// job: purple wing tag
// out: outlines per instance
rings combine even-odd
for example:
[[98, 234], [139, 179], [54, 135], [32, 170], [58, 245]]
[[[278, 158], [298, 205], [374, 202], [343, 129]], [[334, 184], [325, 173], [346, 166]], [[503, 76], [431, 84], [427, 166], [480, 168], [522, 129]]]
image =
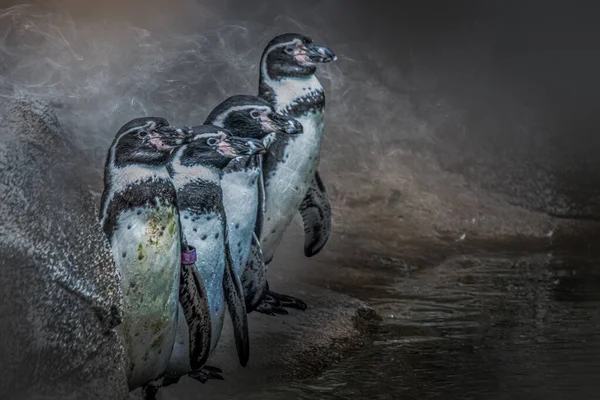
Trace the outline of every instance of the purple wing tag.
[[190, 246], [190, 250], [186, 252], [181, 252], [181, 263], [184, 265], [191, 265], [195, 263], [197, 259], [196, 249], [195, 248]]

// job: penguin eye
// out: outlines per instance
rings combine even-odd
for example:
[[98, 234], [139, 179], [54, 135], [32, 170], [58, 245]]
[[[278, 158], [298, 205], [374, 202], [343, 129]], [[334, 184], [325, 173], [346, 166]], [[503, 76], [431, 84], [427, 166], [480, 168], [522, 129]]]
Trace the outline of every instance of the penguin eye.
[[217, 144], [219, 142], [218, 139], [214, 138], [210, 138], [208, 139], [207, 140], [207, 144], [211, 146], [213, 146]]
[[294, 53], [294, 48], [290, 46], [284, 48], [284, 52], [287, 54], [291, 54], [290, 55]]
[[252, 118], [257, 119], [261, 116], [260, 115], [259, 111], [255, 110], [252, 110], [250, 114]]
[[138, 134], [139, 137], [143, 138], [147, 136], [148, 134], [148, 132], [144, 131], [140, 131]]

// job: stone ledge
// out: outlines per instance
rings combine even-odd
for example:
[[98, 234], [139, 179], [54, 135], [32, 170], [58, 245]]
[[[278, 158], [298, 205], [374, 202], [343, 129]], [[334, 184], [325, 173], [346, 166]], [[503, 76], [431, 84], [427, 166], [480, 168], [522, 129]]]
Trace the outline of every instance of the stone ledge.
[[183, 378], [178, 384], [163, 389], [159, 395], [161, 399], [178, 400], [197, 398], [226, 399], [258, 390], [266, 384], [272, 385], [291, 379], [301, 379], [318, 373], [326, 367], [339, 360], [350, 351], [362, 345], [367, 335], [377, 323], [379, 318], [373, 309], [358, 300], [320, 287], [288, 281], [277, 285], [277, 289], [306, 301], [309, 307], [305, 312], [291, 310], [289, 315], [274, 317], [253, 313], [249, 315], [251, 346], [251, 353], [249, 365], [243, 369], [238, 363], [229, 321], [227, 319], [219, 345], [208, 364], [222, 368], [225, 381], [210, 381], [204, 385], [188, 378]]

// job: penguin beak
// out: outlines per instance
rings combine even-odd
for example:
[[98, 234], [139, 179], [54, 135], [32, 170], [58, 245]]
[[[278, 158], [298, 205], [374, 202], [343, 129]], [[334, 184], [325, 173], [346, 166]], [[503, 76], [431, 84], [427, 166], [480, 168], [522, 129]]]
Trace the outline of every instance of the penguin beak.
[[333, 51], [327, 47], [314, 45], [311, 45], [306, 47], [306, 55], [308, 59], [312, 62], [319, 63], [328, 63], [337, 60], [337, 57]]
[[170, 151], [185, 144], [187, 140], [189, 140], [189, 132], [183, 128], [175, 128], [166, 126], [157, 129], [149, 134], [148, 137], [149, 142], [153, 144], [159, 151]]
[[249, 156], [257, 154], [262, 154], [266, 153], [266, 149], [263, 143], [259, 140], [250, 138], [228, 137], [220, 142], [219, 149], [222, 154], [234, 158], [242, 156]]
[[270, 113], [269, 117], [272, 122], [275, 131], [279, 133], [281, 132], [289, 134], [299, 134], [303, 133], [303, 127], [301, 123], [295, 119], [286, 117], [275, 113]]

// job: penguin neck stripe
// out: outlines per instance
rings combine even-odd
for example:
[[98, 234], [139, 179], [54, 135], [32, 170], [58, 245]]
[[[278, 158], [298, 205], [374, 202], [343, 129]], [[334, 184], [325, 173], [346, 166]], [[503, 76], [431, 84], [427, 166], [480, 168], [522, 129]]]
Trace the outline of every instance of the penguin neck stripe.
[[247, 110], [254, 109], [258, 109], [266, 111], [272, 111], [268, 107], [264, 106], [252, 105], [243, 105], [241, 106], [236, 106], [229, 108], [220, 114], [217, 115], [214, 119], [210, 121], [206, 121], [206, 123], [220, 127], [225, 127], [224, 124], [225, 121], [230, 114], [234, 112]]
[[[194, 141], [199, 140], [205, 138], [207, 139], [212, 137], [216, 138], [220, 138], [224, 135], [226, 135], [224, 131], [219, 131], [215, 133], [206, 133], [198, 134], [194, 135], [194, 136], [192, 140]], [[178, 150], [178, 154], [182, 153]], [[185, 146], [181, 148], [180, 149], [180, 150], [185, 147], [187, 147]]]
[[[155, 129], [157, 125], [155, 121], [149, 121], [142, 125], [133, 127], [127, 130], [116, 137], [109, 151], [109, 159], [108, 163], [109, 167], [109, 171], [105, 171], [105, 174], [108, 174], [108, 179], [110, 187], [108, 197], [105, 201], [102, 213], [101, 225], [104, 225], [106, 220], [109, 206], [115, 194], [125, 189], [127, 185], [132, 183], [135, 181], [128, 182], [126, 183], [127, 179], [123, 179], [123, 175], [128, 171], [120, 171], [115, 178], [114, 174], [117, 169], [115, 165], [116, 149], [121, 139], [128, 134], [144, 129], [151, 130]], [[148, 176], [152, 174], [142, 174], [138, 171], [137, 176], [144, 175]], [[167, 171], [163, 166], [164, 175]], [[168, 172], [165, 177], [168, 179]], [[135, 177], [135, 173], [130, 175]]]
[[295, 39], [292, 41], [278, 44], [273, 46], [266, 52], [265, 52], [261, 61], [261, 70], [263, 77], [264, 82], [274, 82], [274, 80], [270, 77], [268, 73], [267, 65], [268, 55], [276, 49], [299, 43], [299, 39]]
[[221, 171], [216, 168], [210, 167], [203, 165], [198, 165], [186, 166], [181, 164], [181, 156], [186, 146], [184, 146], [178, 150], [171, 164], [171, 179], [176, 189], [182, 188], [189, 183], [198, 180], [202, 180], [219, 184], [221, 176]]

